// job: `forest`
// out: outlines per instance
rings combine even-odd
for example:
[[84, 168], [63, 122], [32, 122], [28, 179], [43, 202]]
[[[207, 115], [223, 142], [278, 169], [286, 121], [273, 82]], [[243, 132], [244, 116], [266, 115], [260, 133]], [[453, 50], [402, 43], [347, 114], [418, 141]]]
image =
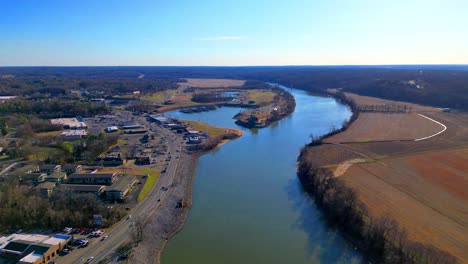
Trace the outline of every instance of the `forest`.
[[175, 88], [179, 78], [225, 78], [255, 80], [278, 83], [291, 87], [322, 94], [328, 88], [337, 88], [358, 94], [442, 107], [454, 108], [468, 110], [468, 67], [464, 65], [420, 65], [400, 66], [284, 66], [238, 67], [0, 67], [0, 95], [18, 95], [18, 89], [30, 92], [38, 88], [51, 87], [96, 90], [106, 90], [115, 93], [139, 90], [143, 91]]

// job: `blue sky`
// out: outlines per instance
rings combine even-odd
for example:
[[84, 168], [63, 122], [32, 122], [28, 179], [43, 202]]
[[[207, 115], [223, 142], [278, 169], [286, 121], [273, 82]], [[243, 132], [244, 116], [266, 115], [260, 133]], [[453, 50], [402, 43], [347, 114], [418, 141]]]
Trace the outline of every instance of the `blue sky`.
[[331, 0], [239, 0], [235, 1], [213, 0], [144, 0], [140, 1], [108, 0], [64, 0], [58, 1], [40, 0], [0, 0], [0, 65], [9, 66], [134, 65], [325, 65], [390, 64], [468, 64], [468, 0]]

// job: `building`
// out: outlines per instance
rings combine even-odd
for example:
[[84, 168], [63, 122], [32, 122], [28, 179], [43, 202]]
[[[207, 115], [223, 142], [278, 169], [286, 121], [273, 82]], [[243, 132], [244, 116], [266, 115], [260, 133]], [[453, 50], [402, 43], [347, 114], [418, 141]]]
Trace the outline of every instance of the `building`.
[[56, 183], [54, 182], [45, 182], [38, 184], [35, 188], [40, 191], [41, 196], [46, 197], [50, 197], [53, 192], [54, 188], [56, 187]]
[[82, 166], [83, 165], [64, 165], [63, 167], [62, 165], [61, 171], [66, 173], [68, 175], [75, 173], [81, 173], [83, 169]]
[[69, 176], [68, 179], [67, 183], [70, 184], [91, 184], [96, 185], [94, 184], [101, 185], [99, 184], [106, 185], [112, 185], [117, 179], [117, 177], [115, 173], [88, 173], [82, 174], [74, 173]]
[[122, 201], [131, 189], [132, 186], [136, 183], [136, 179], [134, 177], [126, 176], [127, 177], [122, 177], [117, 181], [109, 187], [107, 188], [106, 193], [106, 199], [109, 200], [115, 200]]
[[74, 130], [72, 131], [65, 131], [60, 134], [63, 140], [67, 141], [78, 140], [83, 138], [87, 136], [88, 134], [89, 133], [85, 130]]
[[51, 237], [42, 235], [22, 234], [13, 234], [8, 236], [0, 237], [0, 254], [5, 257], [22, 264], [45, 264], [50, 262], [58, 256], [60, 251], [67, 245], [71, 243], [72, 236], [61, 234], [57, 234]]
[[66, 185], [62, 185], [57, 189], [64, 190], [76, 193], [90, 193], [95, 195], [98, 197], [106, 191], [106, 186], [102, 185], [87, 185], [69, 184], [64, 184]]
[[149, 118], [151, 121], [155, 122], [160, 125], [162, 125], [170, 123], [170, 119], [166, 117], [159, 115], [150, 115]]
[[65, 182], [67, 179], [67, 174], [64, 172], [58, 171], [60, 172], [55, 172], [51, 174], [46, 177], [45, 176], [45, 181], [48, 182], [58, 183], [59, 184]]
[[123, 165], [125, 162], [125, 160], [120, 157], [120, 154], [116, 155], [108, 155], [104, 157], [96, 159], [95, 164], [101, 166], [116, 166]]
[[97, 98], [89, 100], [94, 103], [98, 103], [102, 104], [105, 103], [105, 99], [101, 98]]
[[118, 127], [116, 126], [109, 126], [111, 127], [106, 127], [105, 130], [106, 133], [111, 133], [116, 132], [118, 131]]
[[2, 103], [9, 100], [15, 99], [17, 96], [0, 96], [0, 103]]
[[42, 173], [51, 174], [56, 172], [60, 172], [61, 170], [61, 165], [43, 164], [39, 167], [39, 171]]
[[44, 182], [47, 175], [48, 174], [42, 173], [28, 173], [21, 177], [20, 180], [31, 180], [34, 185], [36, 185], [40, 183]]
[[85, 123], [81, 117], [78, 117], [74, 118], [62, 118], [52, 119], [48, 121], [52, 124], [55, 124], [62, 125], [64, 129], [71, 129], [75, 130], [77, 129], [84, 130], [88, 128], [87, 124]]

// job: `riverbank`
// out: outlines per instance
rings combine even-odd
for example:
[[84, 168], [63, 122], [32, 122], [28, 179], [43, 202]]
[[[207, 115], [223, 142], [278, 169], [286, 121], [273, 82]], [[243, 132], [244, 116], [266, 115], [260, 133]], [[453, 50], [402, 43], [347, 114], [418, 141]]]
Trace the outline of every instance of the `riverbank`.
[[[421, 174], [413, 174], [412, 178], [417, 184], [407, 182], [409, 177], [392, 177], [391, 163], [385, 159], [390, 155], [408, 154], [434, 147], [436, 143], [442, 146], [449, 144], [441, 137], [425, 143], [399, 138], [406, 134], [399, 129], [397, 123], [387, 122], [379, 125], [378, 130], [372, 130], [372, 124], [365, 125], [369, 119], [369, 113], [359, 115], [359, 108], [364, 106], [362, 102], [350, 106], [354, 117], [341, 128], [333, 130], [323, 136], [313, 137], [313, 141], [303, 148], [298, 159], [298, 176], [305, 189], [313, 195], [318, 206], [322, 208], [329, 224], [336, 226], [371, 260], [384, 263], [454, 263], [455, 257], [439, 249], [453, 249], [435, 241], [433, 245], [422, 244], [414, 239], [414, 228], [410, 229], [409, 236], [406, 230], [407, 222], [402, 222], [402, 218], [391, 212], [402, 212], [401, 207], [413, 209], [403, 214], [410, 215], [413, 222], [420, 226], [422, 222], [429, 222], [420, 218], [427, 214], [415, 208], [413, 204], [425, 204], [432, 208], [438, 206], [435, 200], [420, 200], [416, 201], [412, 198], [401, 201], [394, 201], [398, 196], [400, 200], [410, 193], [415, 197], [424, 197], [424, 193], [412, 187], [421, 189], [422, 184], [427, 185], [427, 179], [414, 177]], [[372, 105], [375, 117], [373, 125], [380, 120], [398, 120], [399, 116], [411, 119], [418, 117], [412, 113], [391, 113], [389, 105], [402, 109], [409, 109], [387, 101], [380, 106]], [[392, 183], [390, 188], [380, 188], [374, 192], [375, 185], [369, 186], [374, 177], [386, 177], [385, 184]], [[384, 206], [379, 214], [373, 206], [380, 197], [386, 197], [379, 206]], [[365, 172], [355, 168], [361, 168], [372, 172], [358, 182], [359, 176]], [[443, 223], [438, 227], [436, 223], [431, 233], [436, 234], [438, 228], [449, 228]], [[402, 185], [406, 186], [403, 193], [395, 194], [395, 189]], [[439, 189], [431, 196], [440, 197], [440, 193], [448, 193]], [[457, 217], [446, 209], [440, 209], [450, 217]], [[435, 188], [434, 185], [423, 188], [426, 193]], [[343, 171], [340, 165], [348, 163], [347, 169]], [[418, 211], [420, 215], [414, 215], [411, 211]], [[394, 208], [387, 207], [393, 203], [397, 206]], [[381, 139], [392, 138], [382, 143]], [[451, 226], [458, 230], [457, 224]], [[452, 230], [445, 229], [450, 235]], [[371, 198], [368, 193], [375, 193]], [[454, 247], [452, 252], [459, 252]], [[404, 121], [407, 126], [412, 123]], [[341, 142], [344, 137], [347, 142]], [[391, 190], [391, 196], [386, 195]], [[340, 99], [343, 104], [346, 100]], [[389, 214], [393, 217], [386, 218]], [[462, 244], [463, 238], [459, 239]]]
[[[182, 229], [187, 218], [192, 200], [192, 190], [197, 160], [200, 154], [195, 155], [193, 154], [183, 153], [181, 156], [180, 166], [177, 171], [170, 193], [165, 201], [158, 211], [143, 228], [143, 239], [139, 245], [133, 248], [130, 256], [129, 263], [140, 263], [147, 264], [160, 263], [161, 254], [169, 239]], [[182, 200], [188, 205], [183, 207], [178, 206]]]
[[294, 97], [288, 92], [278, 87], [271, 87], [272, 91], [276, 94], [273, 101], [266, 105], [259, 108], [244, 111], [234, 116], [233, 118], [236, 119], [235, 123], [240, 126], [248, 128], [263, 128], [267, 127], [272, 123], [280, 120], [289, 115], [294, 111], [296, 104]]
[[184, 225], [191, 207], [192, 201], [193, 184], [195, 176], [196, 166], [199, 157], [220, 146], [243, 135], [243, 131], [235, 129], [224, 129], [211, 126], [200, 122], [183, 120], [196, 129], [202, 126], [205, 128], [210, 127], [208, 134], [212, 137], [211, 141], [200, 144], [201, 149], [195, 150], [184, 150], [181, 154], [179, 164], [174, 182], [170, 188], [170, 192], [166, 200], [150, 220], [146, 224], [143, 229], [143, 239], [138, 245], [132, 249], [129, 262], [132, 263], [160, 263], [161, 254], [169, 239], [176, 235], [182, 229]]

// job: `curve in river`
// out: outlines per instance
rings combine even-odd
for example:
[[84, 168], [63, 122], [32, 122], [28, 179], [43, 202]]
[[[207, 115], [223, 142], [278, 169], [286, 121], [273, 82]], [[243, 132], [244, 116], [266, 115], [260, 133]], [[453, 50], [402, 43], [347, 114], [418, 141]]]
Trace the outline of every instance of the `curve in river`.
[[310, 196], [304, 192], [296, 176], [296, 161], [300, 148], [310, 141], [310, 134], [320, 135], [326, 133], [333, 127], [338, 127], [352, 115], [348, 108], [331, 98], [312, 96], [301, 90], [288, 89], [296, 98], [296, 108], [293, 114], [267, 128], [256, 130], [248, 130], [235, 125], [232, 116], [239, 112], [239, 108], [223, 108], [209, 112], [186, 114], [175, 111], [166, 114], [179, 118], [203, 121], [216, 126], [242, 129], [246, 132], [242, 137], [226, 144], [216, 150], [202, 156], [197, 165], [193, 195], [193, 204], [186, 223], [181, 232], [171, 239], [163, 253], [161, 260], [163, 264], [193, 263], [197, 264], [222, 263], [338, 263], [362, 262], [362, 258], [342, 237], [337, 231], [328, 228]]

